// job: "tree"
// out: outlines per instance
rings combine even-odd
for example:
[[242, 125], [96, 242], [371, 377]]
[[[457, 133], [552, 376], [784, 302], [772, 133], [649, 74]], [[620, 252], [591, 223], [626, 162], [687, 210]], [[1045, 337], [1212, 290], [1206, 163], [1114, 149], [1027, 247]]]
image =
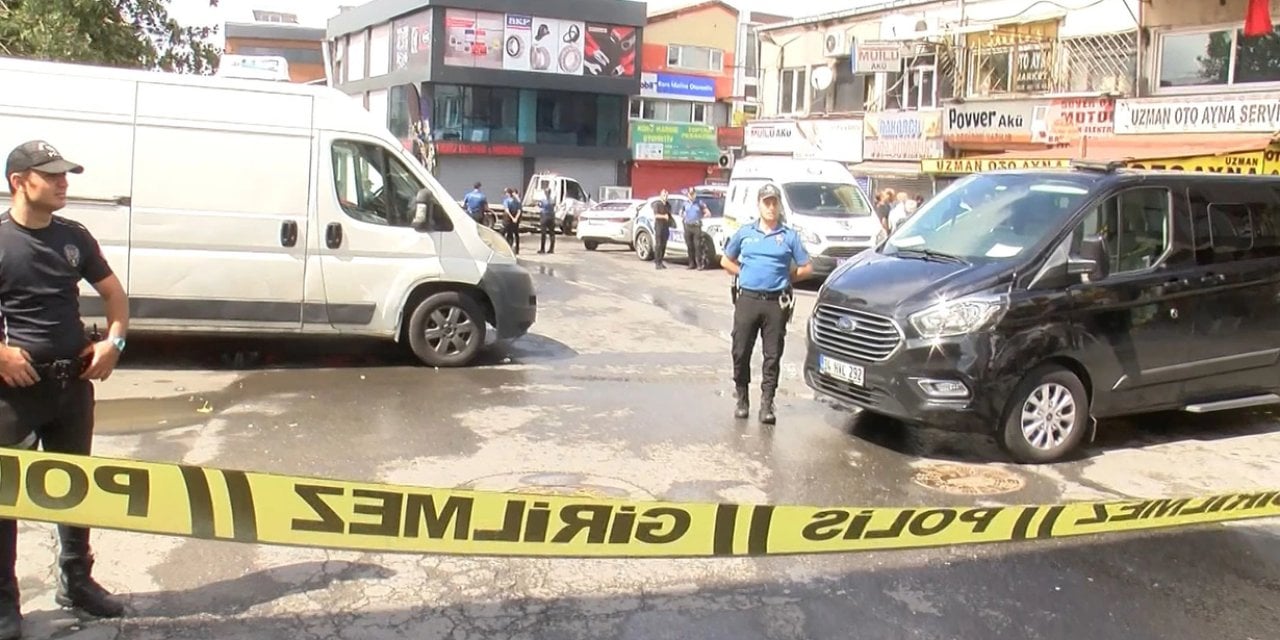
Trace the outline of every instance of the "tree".
[[[167, 10], [169, 0], [0, 0], [0, 55], [121, 67], [152, 69], [175, 72], [210, 74], [216, 69], [221, 52], [206, 40], [216, 32], [216, 27], [183, 27], [170, 17]], [[217, 0], [209, 0], [210, 6], [217, 6]]]

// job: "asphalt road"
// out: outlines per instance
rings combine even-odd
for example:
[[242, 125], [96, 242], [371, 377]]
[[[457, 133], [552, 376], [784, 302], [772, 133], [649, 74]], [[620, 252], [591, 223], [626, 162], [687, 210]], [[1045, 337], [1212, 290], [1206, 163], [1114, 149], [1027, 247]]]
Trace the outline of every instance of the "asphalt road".
[[[801, 380], [802, 322], [791, 325], [776, 427], [733, 419], [728, 350], [729, 280], [723, 272], [657, 271], [621, 248], [587, 252], [571, 239], [561, 239], [556, 255], [522, 255], [537, 280], [541, 310], [533, 335], [487, 351], [484, 365], [460, 371], [419, 367], [396, 350], [368, 344], [132, 341], [127, 366], [99, 388], [97, 452], [104, 455], [429, 486], [568, 491], [658, 499], [838, 505], [994, 505], [1224, 492], [1269, 487], [1280, 474], [1280, 428], [1269, 410], [1196, 418], [1178, 414], [1103, 424], [1100, 437], [1079, 461], [1031, 468], [1008, 464], [991, 438], [913, 431], [881, 423], [871, 424], [814, 399]], [[240, 638], [757, 638], [1200, 639], [1275, 639], [1280, 625], [1280, 522], [1252, 523], [1061, 541], [829, 556], [692, 560], [563, 560], [384, 555], [248, 545], [96, 531], [97, 577], [128, 597], [132, 615], [121, 621], [80, 621], [53, 603], [55, 537], [50, 525], [23, 524], [19, 568], [30, 637], [231, 639]], [[797, 318], [807, 317], [814, 293], [803, 292]]]

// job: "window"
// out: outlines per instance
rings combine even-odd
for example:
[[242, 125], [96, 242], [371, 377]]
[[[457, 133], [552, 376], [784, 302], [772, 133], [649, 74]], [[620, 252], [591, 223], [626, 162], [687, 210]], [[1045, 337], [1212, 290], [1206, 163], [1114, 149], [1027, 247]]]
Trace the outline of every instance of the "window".
[[332, 158], [335, 192], [341, 208], [352, 219], [370, 224], [403, 227], [411, 226], [415, 210], [414, 201], [421, 185], [395, 155], [380, 146], [341, 140], [332, 146]]
[[983, 96], [1013, 93], [1048, 93], [1051, 89], [1054, 67], [1054, 42], [1043, 35], [1023, 34], [1003, 37], [989, 40], [990, 44], [973, 47], [970, 57], [970, 82], [968, 90], [971, 96]]
[[520, 103], [518, 90], [513, 89], [482, 87], [467, 87], [455, 85], [435, 85], [434, 114], [435, 120], [432, 124], [432, 134], [434, 140], [454, 140], [468, 142], [496, 142], [503, 143], [516, 142], [518, 136]]
[[745, 59], [744, 61], [745, 73], [748, 77], [753, 77], [757, 74], [759, 66], [759, 44], [758, 35], [754, 27], [748, 27], [744, 44], [745, 52]]
[[807, 74], [805, 69], [787, 69], [781, 71], [779, 87], [779, 114], [801, 113], [805, 107], [805, 97], [807, 93]]
[[636, 119], [672, 122], [711, 124], [714, 122], [714, 109], [710, 104], [635, 98], [631, 100], [629, 111], [630, 117]]
[[902, 103], [903, 107], [908, 110], [929, 109], [937, 107], [938, 91], [936, 66], [934, 56], [921, 56], [910, 62], [910, 66], [904, 77]]
[[1275, 31], [1261, 37], [1245, 37], [1241, 29], [1223, 28], [1218, 30], [1166, 33], [1159, 36], [1158, 88], [1248, 85], [1256, 85], [1262, 83], [1280, 83], [1280, 32]]
[[292, 24], [298, 24], [298, 19], [296, 14], [269, 11], [253, 10], [254, 21], [265, 22], [285, 23]]
[[1108, 199], [1088, 214], [1077, 229], [1074, 238], [1077, 243], [1086, 235], [1101, 235], [1111, 260], [1110, 269], [1111, 274], [1139, 271], [1155, 266], [1170, 247], [1172, 218], [1169, 192], [1166, 188], [1147, 187], [1128, 190]]
[[667, 66], [674, 68], [704, 71], [723, 72], [723, 51], [711, 48], [687, 45], [669, 45], [667, 55]]
[[413, 138], [413, 124], [419, 117], [419, 107], [418, 94], [415, 85], [399, 85], [391, 88], [389, 94], [389, 108], [388, 129], [396, 138], [402, 141], [407, 141]]
[[873, 81], [874, 76], [854, 74], [850, 65], [840, 64], [836, 66], [835, 79], [833, 83], [832, 90], [834, 96], [832, 111], [837, 112], [851, 112], [864, 110], [868, 94], [867, 90], [868, 82]]
[[323, 65], [323, 54], [319, 45], [313, 48], [246, 46], [237, 46], [234, 53], [239, 55], [256, 56], [277, 56], [285, 58], [290, 64], [306, 64]]
[[1280, 190], [1252, 185], [1235, 184], [1215, 190], [1211, 196], [1203, 189], [1192, 189], [1190, 195], [1196, 222], [1194, 231], [1197, 261], [1200, 265], [1280, 255]]

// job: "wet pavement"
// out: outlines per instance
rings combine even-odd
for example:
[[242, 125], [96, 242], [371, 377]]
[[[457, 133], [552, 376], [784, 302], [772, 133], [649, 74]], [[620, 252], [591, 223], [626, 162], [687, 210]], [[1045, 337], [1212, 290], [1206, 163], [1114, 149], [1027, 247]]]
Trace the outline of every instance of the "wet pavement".
[[[540, 309], [533, 335], [487, 350], [482, 365], [467, 369], [421, 368], [395, 346], [372, 343], [132, 340], [126, 366], [99, 388], [97, 454], [415, 485], [680, 500], [884, 506], [1014, 504], [1227, 492], [1270, 487], [1280, 475], [1280, 425], [1268, 410], [1196, 417], [1176, 414], [1102, 423], [1099, 438], [1078, 461], [1030, 468], [1008, 464], [992, 438], [915, 430], [864, 419], [816, 400], [800, 378], [804, 326], [815, 292], [803, 290], [785, 356], [777, 426], [733, 420], [729, 358], [729, 279], [723, 272], [689, 272], [679, 262], [660, 272], [620, 247], [589, 252], [565, 238], [554, 255], [522, 255], [537, 281]], [[19, 569], [30, 638], [764, 638], [1214, 638], [1262, 640], [1280, 635], [1280, 522], [1255, 523], [1049, 542], [812, 557], [696, 560], [547, 560], [363, 554], [95, 532], [99, 579], [127, 596], [133, 614], [123, 621], [80, 621], [53, 604], [55, 538], [49, 525], [23, 524]]]

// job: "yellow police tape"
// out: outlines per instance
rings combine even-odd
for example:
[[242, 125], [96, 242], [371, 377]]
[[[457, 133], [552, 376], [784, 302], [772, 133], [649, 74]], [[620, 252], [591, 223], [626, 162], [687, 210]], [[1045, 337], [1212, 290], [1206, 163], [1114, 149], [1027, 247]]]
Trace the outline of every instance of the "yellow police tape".
[[847, 508], [636, 501], [438, 489], [309, 478], [150, 462], [8, 450], [0, 454], [0, 517], [218, 540], [363, 551], [463, 555], [566, 557], [718, 557], [847, 552], [1048, 539], [1280, 516], [1280, 490], [1191, 497], [1050, 505], [943, 508]]

